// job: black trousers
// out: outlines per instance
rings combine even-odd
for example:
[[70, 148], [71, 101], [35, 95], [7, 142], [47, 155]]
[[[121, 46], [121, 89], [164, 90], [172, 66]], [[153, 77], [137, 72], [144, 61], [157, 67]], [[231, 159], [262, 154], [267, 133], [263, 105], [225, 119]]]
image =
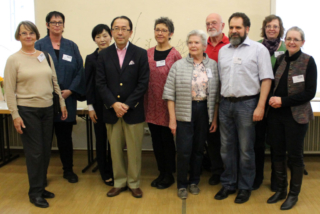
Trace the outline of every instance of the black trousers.
[[268, 119], [268, 140], [273, 150], [273, 156], [274, 162], [282, 162], [286, 161], [286, 150], [288, 153], [288, 162], [290, 162], [291, 166], [296, 167], [304, 167], [303, 156], [304, 138], [308, 129], [308, 124], [300, 124], [295, 121], [292, 115], [290, 108], [288, 108], [288, 112], [280, 114], [274, 112], [274, 110], [269, 112]]
[[59, 151], [60, 157], [63, 167], [64, 172], [69, 172], [73, 171], [73, 152], [72, 131], [74, 123], [75, 122], [55, 122], [54, 125], [55, 132], [57, 140], [57, 143]]
[[[208, 126], [209, 121], [208, 114], [207, 105], [207, 101], [200, 101], [202, 102], [192, 101], [192, 117], [191, 122], [185, 122], [177, 121], [176, 141], [177, 147], [177, 183], [178, 189], [183, 188], [187, 188], [189, 184], [199, 184], [200, 180], [201, 168], [203, 156], [204, 147], [209, 127]], [[189, 178], [188, 180], [188, 176], [189, 166], [190, 170]]]
[[176, 168], [175, 157], [176, 152], [175, 148], [174, 137], [171, 132], [170, 128], [163, 126], [157, 125], [150, 123], [148, 123], [149, 128], [151, 133], [153, 147], [158, 167], [158, 170], [162, 173], [174, 173]]
[[207, 138], [208, 150], [209, 155], [211, 164], [211, 169], [213, 174], [216, 175], [220, 175], [222, 174], [224, 170], [223, 163], [221, 156], [220, 150], [221, 148], [220, 133], [219, 126], [220, 128], [219, 120], [218, 118], [218, 129], [213, 133], [208, 132]]
[[21, 137], [26, 158], [26, 162], [28, 174], [29, 184], [29, 197], [37, 197], [41, 196], [44, 190], [45, 186], [44, 187], [48, 167], [50, 159], [51, 149], [52, 144], [53, 116], [53, 108], [52, 106], [44, 108], [36, 108], [30, 107], [18, 106], [19, 113], [24, 123], [26, 128], [22, 129], [23, 133]]
[[94, 124], [94, 128], [96, 140], [96, 150], [97, 162], [101, 177], [104, 181], [114, 177], [113, 176], [112, 163], [110, 146], [109, 142], [107, 145], [107, 133], [106, 126], [103, 120], [103, 105], [102, 101], [98, 100], [97, 99], [96, 104], [93, 105], [93, 106], [95, 110], [98, 120], [97, 118], [97, 123]]
[[[267, 128], [267, 119], [265, 118], [263, 118], [263, 120], [257, 122], [256, 125], [255, 129], [256, 133], [256, 138], [254, 147], [255, 155], [256, 176], [256, 180], [262, 181], [264, 176], [263, 174], [264, 172], [265, 149], [266, 136]], [[273, 162], [272, 160], [272, 156], [271, 158], [271, 162]]]

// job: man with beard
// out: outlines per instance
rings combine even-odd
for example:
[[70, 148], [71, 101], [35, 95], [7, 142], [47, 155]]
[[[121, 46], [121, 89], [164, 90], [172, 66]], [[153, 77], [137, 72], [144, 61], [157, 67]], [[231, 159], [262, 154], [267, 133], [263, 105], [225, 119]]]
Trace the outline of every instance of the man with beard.
[[221, 99], [219, 112], [221, 140], [221, 156], [226, 169], [221, 176], [222, 189], [216, 194], [215, 199], [220, 200], [227, 198], [229, 194], [235, 193], [236, 189], [240, 189], [234, 203], [243, 203], [249, 200], [250, 195], [255, 176], [255, 157], [254, 153], [255, 131], [255, 122], [263, 119], [265, 106], [268, 93], [269, 93], [273, 76], [269, 52], [262, 44], [251, 40], [247, 37], [250, 27], [250, 19], [243, 13], [233, 13], [229, 19], [229, 36], [230, 44], [224, 46], [220, 51], [218, 57], [218, 66], [221, 84]]
[[[207, 53], [208, 57], [218, 62], [218, 55], [219, 51], [224, 45], [229, 44], [229, 40], [227, 36], [222, 32], [224, 28], [225, 24], [222, 20], [222, 18], [219, 14], [213, 13], [206, 18], [206, 24], [207, 32], [209, 36], [207, 44], [207, 48], [205, 52]], [[218, 123], [218, 128], [216, 132], [208, 132], [207, 140], [209, 157], [210, 157], [212, 175], [209, 180], [209, 185], [217, 185], [220, 181], [220, 177], [223, 171], [224, 171], [223, 164], [220, 152], [221, 143], [220, 140], [219, 121]]]

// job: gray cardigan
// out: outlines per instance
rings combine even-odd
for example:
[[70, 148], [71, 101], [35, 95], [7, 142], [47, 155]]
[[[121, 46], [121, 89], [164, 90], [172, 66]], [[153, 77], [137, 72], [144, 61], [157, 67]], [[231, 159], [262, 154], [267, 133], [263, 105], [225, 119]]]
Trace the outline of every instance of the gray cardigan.
[[[184, 122], [191, 122], [192, 112], [192, 79], [194, 67], [193, 63], [193, 59], [188, 55], [187, 57], [179, 60], [173, 64], [168, 75], [164, 89], [162, 99], [166, 100], [170, 100], [175, 102], [175, 106], [176, 120]], [[205, 58], [203, 63], [208, 72], [212, 71], [212, 78], [209, 78], [208, 83], [208, 90], [209, 94], [207, 98], [207, 102], [209, 119], [209, 123], [213, 121], [215, 103], [219, 103], [219, 77], [218, 73], [217, 64], [214, 60], [210, 59], [205, 53]]]

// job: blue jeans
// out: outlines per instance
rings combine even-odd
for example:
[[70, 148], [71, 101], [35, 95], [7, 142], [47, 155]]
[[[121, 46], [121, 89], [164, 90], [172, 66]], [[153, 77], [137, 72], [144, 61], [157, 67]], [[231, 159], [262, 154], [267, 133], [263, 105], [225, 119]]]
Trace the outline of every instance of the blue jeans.
[[255, 135], [255, 124], [253, 121], [253, 113], [257, 105], [258, 98], [253, 98], [248, 100], [235, 102], [231, 102], [225, 98], [221, 99], [219, 111], [221, 140], [221, 156], [225, 166], [225, 170], [221, 176], [221, 180], [222, 186], [230, 190], [240, 189], [247, 190], [251, 190], [255, 176], [255, 155], [254, 151]]
[[[200, 101], [202, 102], [192, 101], [192, 117], [191, 122], [185, 122], [177, 121], [176, 143], [177, 149], [177, 183], [178, 189], [183, 188], [187, 188], [189, 184], [198, 184], [200, 181], [201, 168], [203, 156], [204, 147], [209, 127], [209, 123], [207, 105], [207, 101]], [[190, 170], [189, 181], [188, 176], [189, 166]]]

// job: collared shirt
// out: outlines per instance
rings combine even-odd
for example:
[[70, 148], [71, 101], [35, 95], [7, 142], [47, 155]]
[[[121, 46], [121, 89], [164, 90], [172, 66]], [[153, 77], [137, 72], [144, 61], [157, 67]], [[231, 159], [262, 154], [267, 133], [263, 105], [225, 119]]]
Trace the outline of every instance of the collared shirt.
[[129, 45], [129, 43], [128, 41], [126, 47], [122, 49], [122, 50], [117, 47], [116, 42], [115, 45], [117, 52], [119, 60], [120, 68], [122, 68], [122, 66], [126, 53], [127, 49]]
[[192, 100], [195, 101], [200, 101], [205, 100], [207, 99], [208, 91], [208, 78], [207, 74], [206, 69], [203, 63], [202, 62], [199, 64], [194, 63], [193, 65], [194, 65], [192, 81]]
[[218, 61], [218, 54], [220, 49], [224, 46], [230, 43], [228, 37], [223, 33], [222, 32], [223, 37], [221, 41], [215, 46], [213, 46], [211, 42], [210, 37], [208, 38], [207, 45], [208, 43], [205, 53], [207, 53], [208, 57], [216, 61], [217, 63]]
[[248, 36], [244, 42], [237, 47], [232, 46], [234, 45], [229, 44], [225, 46], [219, 51], [218, 62], [218, 68], [220, 77], [221, 85], [221, 95], [224, 97], [235, 97], [250, 96], [255, 95], [260, 93], [260, 82], [264, 79], [274, 79], [274, 77], [270, 60], [270, 55], [268, 50], [260, 43], [250, 40]]

